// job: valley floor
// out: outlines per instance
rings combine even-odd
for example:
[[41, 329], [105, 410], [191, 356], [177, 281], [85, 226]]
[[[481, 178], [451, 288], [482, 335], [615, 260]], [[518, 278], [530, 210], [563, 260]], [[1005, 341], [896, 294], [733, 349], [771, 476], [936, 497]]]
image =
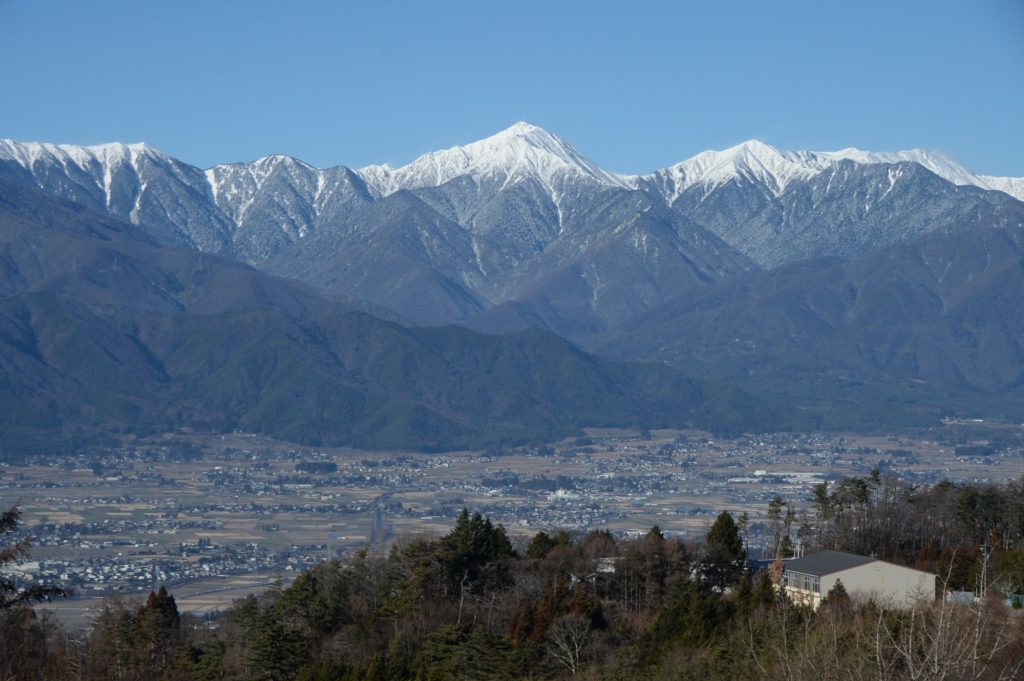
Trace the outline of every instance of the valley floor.
[[397, 537], [445, 534], [463, 506], [481, 512], [506, 527], [515, 542], [544, 530], [608, 530], [618, 536], [640, 536], [657, 524], [669, 536], [700, 539], [720, 510], [749, 515], [747, 542], [754, 548], [767, 543], [766, 514], [769, 501], [777, 496], [804, 506], [819, 482], [883, 469], [914, 483], [1008, 481], [1019, 477], [1024, 451], [1018, 444], [1024, 428], [986, 429], [975, 423], [952, 423], [927, 435], [777, 434], [723, 440], [702, 432], [597, 430], [551, 446], [436, 454], [304, 448], [248, 434], [214, 435], [180, 434], [124, 443], [117, 448], [0, 467], [0, 502], [22, 504], [26, 531], [34, 536], [33, 562], [22, 567], [35, 577], [70, 585], [79, 597], [55, 606], [60, 617], [73, 624], [88, 621], [88, 612], [109, 595], [146, 592], [159, 582], [171, 586], [183, 610], [204, 614], [228, 607], [236, 598], [267, 587], [277, 574], [287, 579], [328, 557], [349, 555], [362, 547], [382, 550]]

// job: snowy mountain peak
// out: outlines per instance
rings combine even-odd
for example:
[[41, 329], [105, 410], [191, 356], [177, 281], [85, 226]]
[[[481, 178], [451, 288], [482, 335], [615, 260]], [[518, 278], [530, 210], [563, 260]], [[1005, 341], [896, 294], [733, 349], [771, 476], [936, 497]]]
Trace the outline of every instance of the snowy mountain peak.
[[566, 141], [544, 129], [526, 122], [518, 122], [499, 133], [475, 142], [425, 154], [406, 166], [395, 169], [385, 166], [371, 166], [357, 171], [371, 187], [382, 194], [388, 194], [400, 188], [411, 189], [441, 185], [457, 177], [468, 176], [479, 182], [490, 181], [506, 186], [527, 178], [538, 180], [552, 190], [562, 181], [583, 179], [610, 186], [627, 186], [627, 182], [618, 176], [606, 171], [585, 157]]
[[785, 153], [755, 138], [721, 151], [714, 150], [704, 151], [682, 162], [638, 179], [637, 181], [658, 184], [670, 203], [686, 190], [700, 184], [707, 191], [735, 179], [747, 179], [763, 184], [776, 194], [780, 194], [791, 181], [808, 177], [821, 170], [812, 170], [789, 153]]
[[525, 121], [519, 121], [505, 129], [486, 139], [495, 139], [519, 137], [556, 138], [551, 133], [540, 127]]
[[1001, 191], [1024, 202], [1024, 177], [1009, 177], [987, 176], [977, 176], [988, 188]]
[[695, 166], [703, 165], [705, 172], [713, 175], [718, 171], [733, 170], [741, 174], [749, 174], [759, 178], [770, 177], [777, 177], [779, 171], [785, 171], [793, 161], [775, 147], [754, 138], [720, 152], [716, 151], [703, 152], [689, 161]]
[[781, 156], [782, 154], [777, 148], [758, 139], [750, 139], [734, 146], [720, 153], [724, 154], [741, 155], [756, 157], [766, 157]]
[[312, 170], [316, 170], [314, 167], [292, 156], [281, 154], [271, 154], [258, 159], [250, 164], [261, 167], [281, 166], [290, 167], [297, 167]]

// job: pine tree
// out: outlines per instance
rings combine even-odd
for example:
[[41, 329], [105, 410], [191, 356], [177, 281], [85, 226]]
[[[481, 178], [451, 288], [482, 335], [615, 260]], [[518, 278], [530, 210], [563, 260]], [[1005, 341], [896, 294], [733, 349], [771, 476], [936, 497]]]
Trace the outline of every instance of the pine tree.
[[739, 581], [735, 590], [735, 598], [738, 611], [745, 615], [750, 613], [753, 608], [754, 602], [754, 587], [748, 575], [744, 574]]
[[736, 524], [729, 512], [723, 511], [709, 530], [706, 541], [706, 552], [703, 568], [704, 577], [714, 586], [721, 588], [736, 583], [745, 571], [746, 552]]
[[290, 677], [291, 673], [301, 664], [304, 652], [301, 637], [281, 620], [274, 608], [267, 608], [257, 617], [250, 642], [250, 660], [253, 676], [258, 679], [276, 681]]
[[[440, 541], [441, 558], [451, 593], [460, 593], [467, 585], [471, 585], [482, 577], [486, 565], [513, 556], [511, 543], [502, 527], [494, 527], [489, 518], [483, 518], [478, 512], [470, 515], [467, 509], [463, 509], [450, 533]], [[495, 581], [501, 582], [501, 575], [492, 575]]]

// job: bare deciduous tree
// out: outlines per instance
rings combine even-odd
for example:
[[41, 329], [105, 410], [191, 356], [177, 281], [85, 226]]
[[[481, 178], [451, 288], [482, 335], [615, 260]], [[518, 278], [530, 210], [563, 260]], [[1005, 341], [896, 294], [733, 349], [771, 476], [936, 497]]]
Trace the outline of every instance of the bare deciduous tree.
[[580, 670], [583, 652], [590, 634], [591, 624], [589, 618], [579, 615], [566, 615], [557, 619], [550, 627], [548, 633], [548, 651], [551, 656], [574, 675]]
[[[976, 593], [972, 603], [963, 604], [944, 597], [937, 601], [922, 601], [909, 611], [889, 617], [884, 610], [880, 610], [874, 634], [875, 656], [880, 678], [898, 678], [913, 681], [943, 681], [947, 679], [1008, 681], [1017, 678], [1024, 667], [1024, 660], [1005, 660], [1002, 654], [1013, 642], [1012, 623], [1004, 607], [988, 593], [989, 550], [983, 550], [976, 588]], [[948, 573], [942, 584], [948, 583]]]

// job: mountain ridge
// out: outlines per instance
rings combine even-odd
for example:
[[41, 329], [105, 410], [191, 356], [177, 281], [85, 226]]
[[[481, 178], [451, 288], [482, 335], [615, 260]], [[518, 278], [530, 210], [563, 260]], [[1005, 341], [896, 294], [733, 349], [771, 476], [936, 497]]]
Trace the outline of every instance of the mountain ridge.
[[[358, 297], [421, 325], [463, 323], [490, 331], [519, 329], [525, 319], [548, 320], [553, 331], [581, 343], [694, 287], [757, 269], [770, 269], [808, 258], [853, 255], [954, 226], [1024, 225], [1024, 203], [990, 187], [978, 176], [938, 153], [919, 151], [876, 153], [849, 148], [835, 152], [784, 152], [755, 139], [723, 151], [709, 151], [645, 177], [607, 173], [562, 138], [522, 121], [484, 140], [423, 155], [403, 167], [318, 168], [279, 153], [248, 163], [224, 164], [202, 171], [144, 145], [80, 148], [0, 142], [0, 174], [131, 222], [161, 241], [231, 257], [268, 272]], [[1002, 188], [1014, 192], [1018, 180], [1002, 178]]]
[[[380, 164], [353, 168], [341, 164], [320, 168], [288, 154], [270, 154], [254, 160], [217, 164], [203, 170], [207, 177], [218, 168], [264, 165], [268, 162], [289, 162], [321, 174], [339, 168], [346, 168], [357, 174], [380, 197], [399, 190], [438, 186], [464, 174], [483, 175], [497, 170], [514, 171], [526, 168], [547, 180], [557, 171], [572, 169], [604, 185], [635, 188], [661, 174], [685, 175], [693, 183], [714, 184], [751, 170], [753, 164], [760, 164], [781, 191], [792, 178], [802, 173], [816, 173], [839, 161], [850, 160], [860, 164], [911, 162], [919, 163], [941, 177], [959, 185], [971, 184], [986, 189], [1002, 191], [1024, 201], [1024, 177], [998, 176], [975, 173], [942, 152], [919, 148], [896, 151], [869, 151], [852, 147], [831, 151], [796, 150], [784, 151], [755, 137], [723, 150], [706, 150], [667, 167], [640, 174], [626, 174], [609, 171], [590, 160], [564, 139], [539, 126], [521, 120], [509, 127], [481, 140], [425, 153], [404, 166]], [[27, 169], [46, 155], [75, 161], [80, 164], [96, 161], [109, 162], [145, 155], [166, 159], [175, 158], [150, 144], [113, 142], [95, 145], [56, 144], [44, 142], [22, 142], [5, 138], [0, 140], [0, 159], [15, 160]], [[557, 159], [555, 167], [543, 167], [545, 157]], [[217, 194], [216, 181], [211, 179], [211, 190]]]
[[[996, 404], [1024, 381], [1018, 308], [999, 284], [1018, 290], [1024, 202], [984, 187], [943, 156], [917, 151], [885, 156], [851, 149], [834, 152], [783, 152], [759, 141], [701, 155], [654, 177], [607, 175], [561, 139], [523, 123], [487, 140], [426, 155], [406, 167], [377, 169], [375, 178], [341, 165], [324, 171], [282, 154], [201, 170], [144, 145], [109, 145], [88, 149], [0, 143], [0, 215], [5, 216], [0, 268], [0, 335], [11, 341], [3, 399], [17, 422], [85, 424], [90, 418], [121, 429], [143, 414], [153, 428], [186, 423], [261, 429], [295, 438], [302, 429], [333, 442], [385, 443], [477, 443], [496, 436], [520, 439], [569, 432], [589, 419], [641, 421], [631, 395], [644, 394], [645, 412], [668, 417], [673, 408], [696, 423], [764, 423], [765, 410], [753, 393], [831, 404], [832, 414], [812, 414], [803, 425], [842, 424], [835, 412], [884, 421], [895, 413], [922, 424], [950, 404]], [[545, 386], [546, 402], [531, 402], [537, 372], [563, 376], [567, 385], [606, 391], [607, 404], [560, 414], [573, 395]], [[672, 362], [703, 377], [697, 382], [604, 364], [580, 348], [623, 358]], [[488, 361], [505, 366], [506, 402], [488, 400], [495, 387], [464, 367], [487, 371]], [[484, 432], [508, 408], [532, 425]], [[359, 310], [381, 310], [426, 329], [372, 321]], [[950, 290], [927, 263], [961, 273]], [[874, 301], [869, 311], [852, 305], [851, 298]], [[872, 334], [860, 334], [850, 320], [862, 319]], [[289, 397], [313, 412], [283, 408]], [[358, 346], [367, 338], [378, 345], [369, 354]], [[885, 402], [886, 395], [909, 404], [906, 410]], [[720, 384], [745, 386], [747, 392], [709, 387]], [[886, 280], [872, 282], [871, 266]]]
[[749, 413], [763, 411], [762, 428], [776, 411], [747, 394], [650, 365], [619, 363], [588, 354], [550, 332], [534, 329], [512, 336], [489, 336], [456, 326], [417, 328], [373, 316], [365, 307], [334, 298], [301, 283], [265, 274], [234, 260], [161, 243], [126, 222], [0, 178], [0, 456], [59, 450], [87, 438], [119, 433], [167, 432], [186, 427], [215, 433], [237, 428], [310, 444], [327, 443], [379, 448], [451, 449], [547, 439], [578, 433], [583, 425], [687, 425], [749, 427]]

